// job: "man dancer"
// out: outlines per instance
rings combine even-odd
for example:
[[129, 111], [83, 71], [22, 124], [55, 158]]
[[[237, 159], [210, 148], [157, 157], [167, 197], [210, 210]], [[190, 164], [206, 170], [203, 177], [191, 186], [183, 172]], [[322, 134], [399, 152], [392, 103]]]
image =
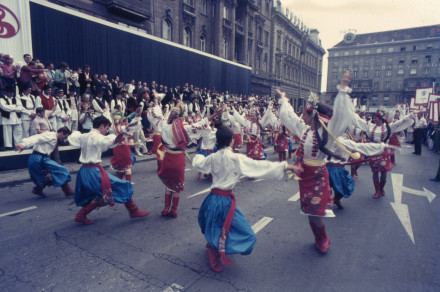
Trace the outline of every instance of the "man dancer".
[[81, 154], [79, 160], [82, 164], [77, 176], [74, 199], [76, 204], [82, 207], [76, 215], [74, 221], [88, 225], [95, 223], [86, 217], [89, 213], [98, 207], [108, 205], [112, 206], [116, 203], [124, 203], [129, 212], [130, 218], [145, 217], [150, 213], [139, 209], [138, 208], [132, 198], [133, 194], [133, 189], [132, 184], [128, 181], [119, 179], [105, 171], [101, 165], [101, 154], [109, 148], [115, 146], [123, 140], [123, 134], [121, 133], [117, 136], [112, 134], [105, 136], [109, 129], [111, 123], [105, 116], [98, 116], [93, 121], [93, 128], [89, 133], [83, 134], [79, 132], [74, 132], [68, 139], [71, 145], [77, 146], [81, 146]]
[[74, 194], [68, 183], [71, 179], [71, 176], [67, 168], [48, 158], [58, 143], [67, 139], [71, 132], [67, 127], [62, 127], [56, 132], [48, 131], [41, 134], [34, 135], [28, 138], [24, 138], [21, 143], [16, 146], [15, 150], [20, 152], [26, 148], [33, 147], [33, 152], [28, 160], [28, 167], [31, 179], [34, 182], [35, 186], [32, 192], [34, 194], [43, 197], [47, 196], [42, 192], [45, 186], [50, 185], [57, 187], [61, 186], [66, 196], [70, 196]]

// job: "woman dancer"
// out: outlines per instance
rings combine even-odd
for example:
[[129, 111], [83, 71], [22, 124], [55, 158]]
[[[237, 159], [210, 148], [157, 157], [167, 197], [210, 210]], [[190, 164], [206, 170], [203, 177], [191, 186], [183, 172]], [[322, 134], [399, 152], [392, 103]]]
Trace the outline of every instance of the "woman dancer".
[[196, 139], [200, 138], [202, 130], [207, 129], [211, 120], [222, 112], [221, 108], [217, 109], [214, 114], [197, 123], [190, 125], [183, 125], [182, 120], [184, 111], [184, 107], [182, 103], [171, 109], [169, 116], [167, 120], [163, 117], [161, 108], [157, 105], [157, 100], [155, 100], [155, 106], [149, 114], [148, 118], [157, 129], [161, 132], [163, 144], [166, 148], [164, 156], [158, 172], [159, 177], [166, 187], [165, 194], [165, 205], [161, 215], [176, 218], [178, 205], [180, 200], [180, 192], [184, 190], [185, 170], [185, 150], [191, 139]]
[[[328, 133], [324, 130], [319, 121], [319, 114], [324, 114], [328, 112], [328, 107], [318, 102], [316, 97], [310, 96], [303, 108], [303, 121], [297, 116], [284, 93], [278, 92], [281, 96], [279, 101], [281, 105], [280, 112], [280, 120], [290, 131], [294, 135], [301, 137], [301, 141], [298, 154], [297, 162], [302, 166], [304, 170], [299, 176], [300, 180], [299, 182], [301, 205], [301, 213], [308, 216], [310, 226], [315, 236], [315, 247], [323, 253], [327, 252], [330, 247], [330, 240], [326, 233], [325, 225], [323, 221], [323, 217], [335, 217], [332, 209], [333, 205], [328, 172], [325, 166], [324, 159], [329, 156], [333, 156], [340, 158], [330, 151], [332, 148], [334, 141], [328, 139]], [[347, 93], [351, 92], [351, 89], [347, 86], [350, 81], [351, 76], [349, 72], [346, 72], [338, 88], [338, 94], [335, 101], [334, 113], [332, 118], [329, 123], [328, 129], [335, 137], [339, 137], [345, 130], [350, 122], [351, 114], [354, 113], [354, 107]]]
[[[388, 123], [386, 116], [386, 112], [380, 107], [373, 116], [373, 123], [369, 123], [362, 119], [357, 115], [353, 113], [353, 123], [359, 128], [364, 131], [371, 141], [378, 143], [382, 142], [386, 143], [392, 134], [398, 132], [405, 130], [413, 124], [413, 114], [411, 113], [405, 116], [400, 120], [393, 123]], [[384, 187], [386, 183], [387, 172], [391, 170], [393, 166], [391, 163], [390, 154], [388, 150], [386, 150], [380, 155], [369, 157], [369, 162], [373, 175], [373, 181], [375, 189], [374, 200], [386, 195], [385, 194]], [[414, 113], [418, 113], [420, 111], [414, 111]], [[380, 178], [378, 177], [380, 172]]]
[[256, 242], [256, 236], [243, 213], [236, 206], [235, 196], [232, 191], [242, 175], [268, 179], [283, 179], [285, 170], [297, 170], [301, 168], [291, 165], [287, 165], [287, 162], [273, 162], [252, 160], [244, 155], [232, 152], [233, 138], [234, 131], [225, 126], [219, 126], [216, 132], [216, 137], [218, 148], [217, 152], [206, 157], [200, 154], [196, 155], [193, 160], [193, 166], [198, 170], [205, 173], [212, 173], [213, 181], [210, 194], [206, 197], [200, 208], [198, 218], [199, 226], [207, 241], [207, 255], [211, 269], [216, 272], [221, 272], [223, 268], [220, 263], [225, 266], [232, 265], [226, 254], [238, 254], [247, 255], [251, 253]]

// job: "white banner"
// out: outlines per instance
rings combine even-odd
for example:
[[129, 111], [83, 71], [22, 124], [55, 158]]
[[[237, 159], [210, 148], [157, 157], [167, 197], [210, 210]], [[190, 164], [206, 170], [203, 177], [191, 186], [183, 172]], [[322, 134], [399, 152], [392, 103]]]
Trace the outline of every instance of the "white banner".
[[431, 87], [427, 88], [417, 88], [416, 90], [415, 101], [415, 105], [424, 105], [428, 103], [429, 97], [430, 94], [433, 93], [433, 88]]
[[27, 53], [32, 55], [32, 43], [31, 36], [29, 2], [28, 0], [0, 0], [0, 53], [9, 55], [14, 58], [14, 62], [23, 61], [23, 55]]

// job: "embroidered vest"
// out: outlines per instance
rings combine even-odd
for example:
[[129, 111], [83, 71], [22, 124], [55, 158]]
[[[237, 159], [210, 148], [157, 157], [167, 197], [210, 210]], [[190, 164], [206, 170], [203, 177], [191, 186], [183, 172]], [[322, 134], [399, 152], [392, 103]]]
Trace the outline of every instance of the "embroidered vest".
[[42, 105], [45, 110], [53, 110], [55, 106], [55, 102], [53, 96], [49, 96], [49, 98], [47, 98], [42, 94], [41, 93], [40, 97]]
[[[28, 109], [27, 106], [27, 100], [22, 98], [21, 97], [21, 102], [24, 108], [27, 109]], [[35, 98], [31, 95], [29, 95], [30, 99], [32, 103], [32, 108], [35, 109]]]

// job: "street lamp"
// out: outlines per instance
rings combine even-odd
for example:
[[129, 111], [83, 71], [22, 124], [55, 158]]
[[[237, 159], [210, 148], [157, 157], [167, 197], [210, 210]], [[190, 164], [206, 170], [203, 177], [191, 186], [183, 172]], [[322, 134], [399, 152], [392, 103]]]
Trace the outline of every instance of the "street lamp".
[[300, 58], [299, 80], [299, 86], [298, 95], [296, 99], [295, 100], [295, 110], [298, 111], [299, 105], [299, 101], [301, 97], [301, 93], [302, 77], [303, 56], [303, 54], [304, 56], [306, 51], [308, 40], [308, 35], [306, 31], [304, 31], [301, 39]]

